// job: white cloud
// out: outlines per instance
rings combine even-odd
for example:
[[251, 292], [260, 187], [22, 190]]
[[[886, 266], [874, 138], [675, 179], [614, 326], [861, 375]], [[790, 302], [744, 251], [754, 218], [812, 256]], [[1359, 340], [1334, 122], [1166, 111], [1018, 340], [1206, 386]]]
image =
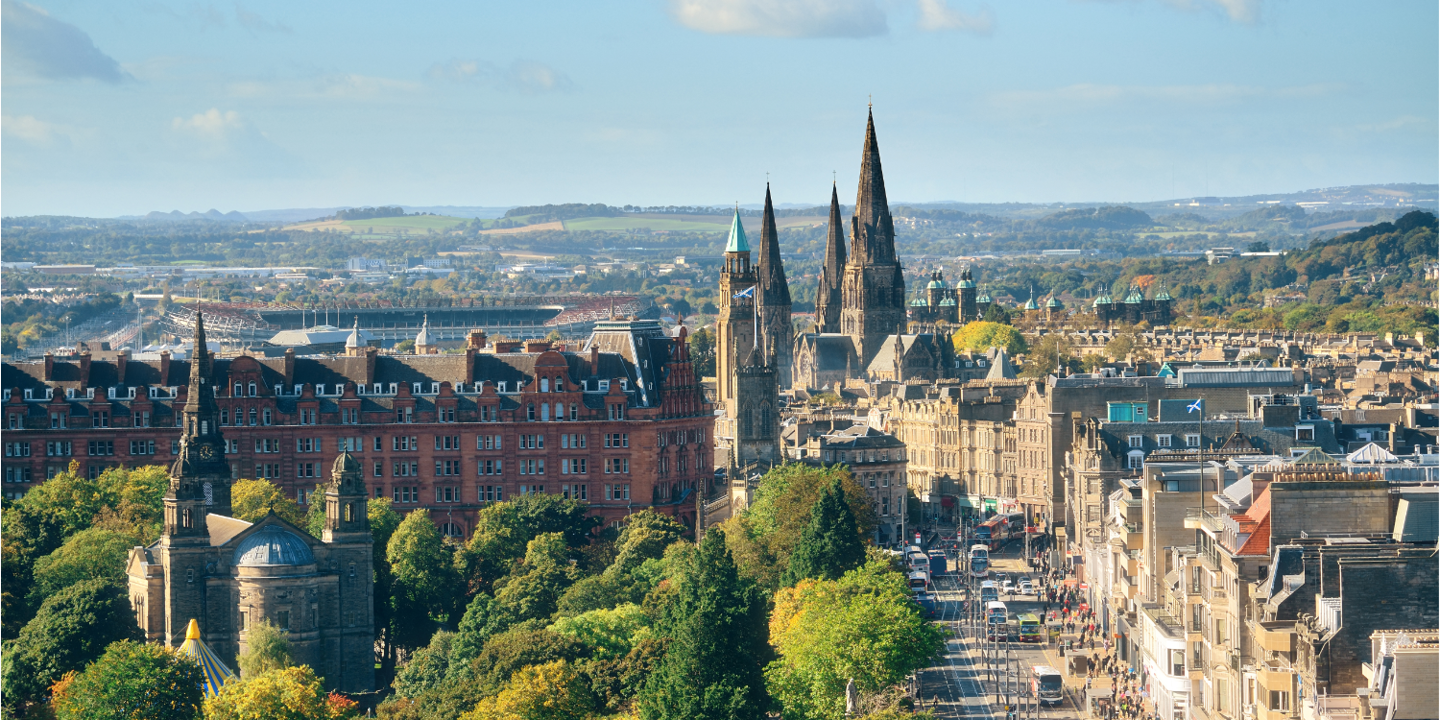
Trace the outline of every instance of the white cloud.
[[465, 83], [477, 83], [528, 94], [571, 90], [574, 85], [567, 75], [543, 63], [526, 60], [516, 60], [507, 67], [501, 67], [488, 61], [452, 59], [444, 63], [436, 63], [428, 69], [426, 75], [431, 79]]
[[98, 49], [87, 34], [74, 25], [55, 19], [41, 8], [15, 0], [0, 0], [0, 58], [6, 80], [67, 80], [92, 79], [110, 83], [119, 83], [133, 78], [123, 71], [115, 60]]
[[356, 74], [334, 74], [302, 79], [241, 81], [229, 85], [226, 90], [232, 97], [249, 98], [278, 98], [308, 100], [383, 100], [391, 97], [410, 94], [420, 89], [420, 83]]
[[4, 115], [0, 117], [0, 130], [4, 135], [20, 139], [35, 145], [49, 145], [58, 135], [57, 128], [52, 124], [43, 121], [29, 115], [17, 116]]
[[205, 112], [198, 113], [187, 119], [176, 117], [172, 122], [172, 129], [183, 133], [217, 142], [223, 142], [235, 134], [245, 132], [248, 128], [235, 111], [220, 112], [216, 107]]
[[994, 22], [994, 15], [988, 6], [983, 6], [973, 15], [951, 8], [946, 0], [918, 0], [917, 7], [919, 14], [917, 25], [921, 30], [932, 31], [956, 31], [967, 32], [979, 35], [988, 35], [993, 32]]
[[838, 37], [857, 38], [883, 35], [888, 32], [887, 18], [874, 0], [671, 0], [671, 12], [676, 21], [687, 27], [706, 33], [777, 37]]

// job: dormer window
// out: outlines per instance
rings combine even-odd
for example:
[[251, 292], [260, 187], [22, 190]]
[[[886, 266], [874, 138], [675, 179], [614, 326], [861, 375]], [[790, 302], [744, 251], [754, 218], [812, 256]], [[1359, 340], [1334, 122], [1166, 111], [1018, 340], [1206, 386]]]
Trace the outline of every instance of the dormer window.
[[609, 380], [598, 380], [599, 390], [602, 392], [608, 392], [609, 388]]
[[373, 383], [373, 394], [382, 394], [383, 392], [381, 383]]
[[363, 384], [357, 384], [357, 394], [362, 395], [366, 394], [366, 386]]
[[[303, 391], [303, 384], [295, 384], [293, 387], [293, 394], [297, 396], [301, 395]], [[318, 384], [316, 387], [316, 395], [323, 395], [325, 391], [325, 384]]]
[[398, 383], [389, 383], [389, 394], [398, 394]]
[[421, 394], [422, 390], [421, 391], [422, 384], [419, 382], [413, 382], [412, 385], [412, 393], [417, 395]]
[[[326, 387], [326, 384], [317, 384], [316, 387], [316, 395], [319, 396], [324, 395]], [[296, 388], [296, 395], [300, 394], [301, 390], [301, 386], [297, 385]]]
[[436, 382], [432, 382], [431, 385], [431, 391], [430, 389], [431, 394], [439, 394], [440, 390], [440, 383]]
[[507, 392], [507, 381], [498, 381], [498, 392], [503, 393]]

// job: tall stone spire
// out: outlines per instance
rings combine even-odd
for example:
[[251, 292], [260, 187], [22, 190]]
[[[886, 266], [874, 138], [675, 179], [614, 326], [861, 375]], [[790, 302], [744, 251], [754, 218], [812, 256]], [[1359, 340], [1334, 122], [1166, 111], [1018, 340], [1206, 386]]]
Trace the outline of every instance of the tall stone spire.
[[852, 257], [855, 262], [868, 263], [889, 263], [895, 261], [893, 220], [889, 211], [872, 110], [868, 115], [855, 212], [852, 222]]
[[817, 333], [840, 333], [840, 316], [842, 303], [841, 289], [846, 258], [845, 234], [836, 187], [832, 182], [832, 197], [830, 207], [829, 228], [824, 259], [819, 274], [819, 286], [816, 298], [816, 311]]
[[893, 221], [888, 207], [872, 111], [868, 116], [855, 213], [852, 219], [851, 253], [845, 266], [842, 288], [841, 332], [852, 337], [863, 368], [869, 365], [889, 335], [906, 320], [904, 275], [895, 253]]
[[791, 305], [792, 301], [780, 252], [777, 229], [769, 184], [767, 185], [761, 230], [761, 236], [758, 263], [759, 275], [758, 279], [762, 290], [761, 302], [762, 306], [780, 304]]
[[763, 335], [762, 353], [775, 361], [778, 380], [781, 387], [788, 387], [791, 380], [791, 369], [794, 337], [792, 320], [793, 304], [781, 257], [770, 189], [767, 182], [757, 272], [759, 318]]
[[212, 379], [208, 376], [211, 360], [206, 346], [202, 316], [197, 312], [195, 332], [196, 352], [190, 357], [190, 371], [186, 402], [181, 411], [182, 430], [178, 455], [171, 468], [169, 485], [163, 500], [165, 508], [165, 522], [162, 534], [167, 543], [207, 542], [205, 515], [210, 513], [229, 515], [231, 511], [231, 470], [225, 459], [225, 444], [220, 428], [217, 404], [214, 397]]

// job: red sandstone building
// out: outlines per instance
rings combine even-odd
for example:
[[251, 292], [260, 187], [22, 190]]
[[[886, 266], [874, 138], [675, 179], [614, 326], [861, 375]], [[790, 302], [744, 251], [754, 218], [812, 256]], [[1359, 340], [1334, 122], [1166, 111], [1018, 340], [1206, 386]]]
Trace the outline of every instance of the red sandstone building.
[[[713, 473], [713, 413], [692, 370], [684, 334], [669, 338], [654, 320], [601, 321], [580, 352], [563, 351], [541, 341], [488, 343], [482, 332], [473, 333], [463, 354], [385, 355], [352, 340], [342, 356], [233, 357], [210, 360], [228, 461], [234, 478], [268, 478], [305, 506], [342, 448], [361, 458], [373, 496], [391, 498], [397, 511], [426, 509], [447, 535], [467, 537], [481, 506], [529, 493], [550, 493], [583, 500], [609, 524], [648, 507], [694, 524], [696, 490], [708, 492]], [[113, 360], [94, 361], [87, 355], [4, 365], [4, 496], [14, 498], [76, 461], [92, 477], [110, 466], [170, 465], [178, 449], [177, 409], [184, 406], [190, 363], [163, 356], [157, 361], [134, 361], [122, 353]]]

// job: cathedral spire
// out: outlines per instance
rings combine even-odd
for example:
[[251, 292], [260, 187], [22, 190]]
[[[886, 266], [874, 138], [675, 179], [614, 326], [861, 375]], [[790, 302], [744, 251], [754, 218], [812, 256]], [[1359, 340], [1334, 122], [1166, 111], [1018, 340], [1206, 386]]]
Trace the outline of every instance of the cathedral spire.
[[819, 288], [817, 292], [817, 331], [823, 333], [840, 332], [841, 288], [846, 260], [845, 234], [836, 185], [832, 181], [832, 194], [829, 217], [829, 227], [824, 258], [819, 275]]
[[758, 281], [761, 287], [761, 295], [759, 299], [760, 305], [792, 305], [792, 300], [780, 253], [777, 229], [769, 185], [767, 184], [762, 223], [758, 267]]
[[857, 262], [888, 263], [895, 260], [893, 223], [888, 206], [878, 145], [874, 126], [872, 109], [868, 115], [855, 212], [852, 224], [852, 255]]

